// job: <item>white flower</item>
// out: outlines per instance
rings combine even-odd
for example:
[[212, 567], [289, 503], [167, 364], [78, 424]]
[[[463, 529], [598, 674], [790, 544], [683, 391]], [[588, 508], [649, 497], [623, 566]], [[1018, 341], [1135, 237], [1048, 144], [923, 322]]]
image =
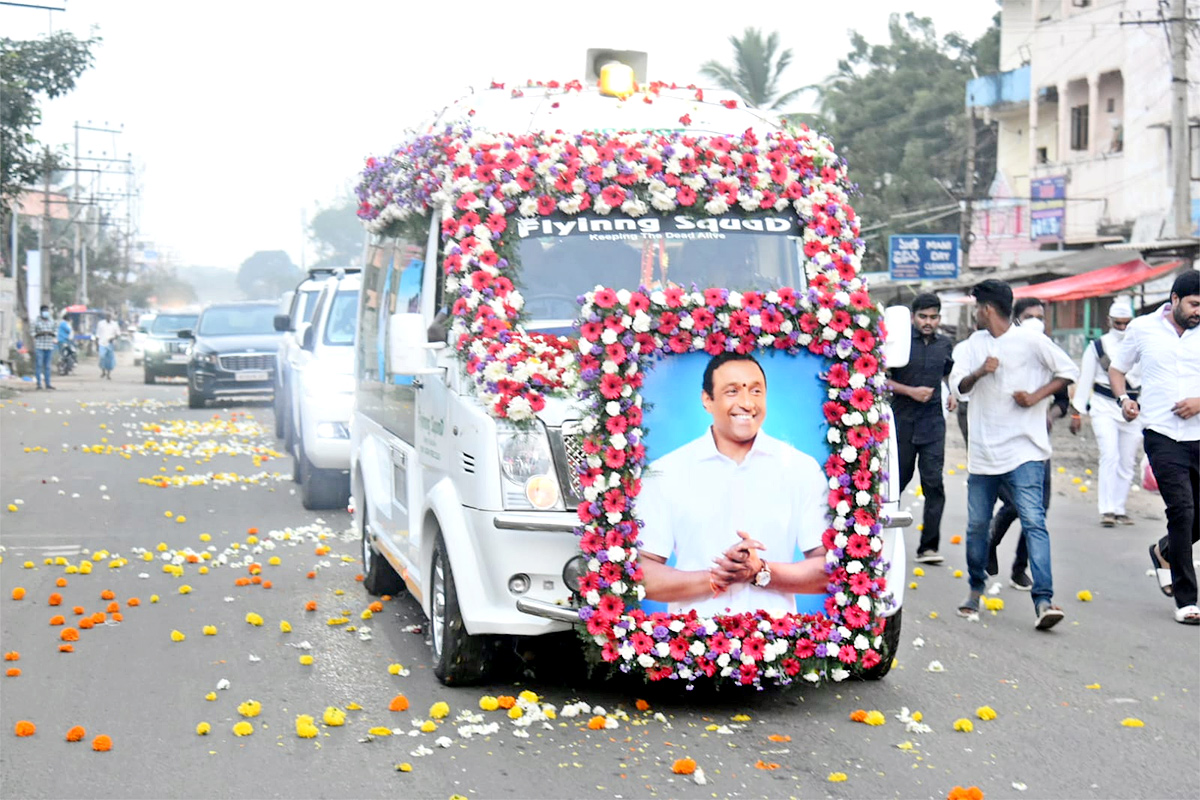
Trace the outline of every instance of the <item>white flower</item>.
[[926, 671], [938, 673], [946, 671], [944, 667], [939, 660], [934, 660], [929, 663], [926, 669]]
[[844, 669], [836, 668], [831, 671], [831, 678], [836, 682], [844, 681], [850, 676], [850, 672]]
[[640, 666], [647, 669], [654, 666], [655, 662], [654, 657], [648, 654], [642, 654], [637, 657], [637, 661]]
[[803, 676], [803, 679], [815, 684], [820, 682], [820, 678], [819, 674], [815, 671], [810, 671]]
[[625, 558], [625, 549], [619, 546], [612, 546], [606, 550], [609, 562], [622, 562]]

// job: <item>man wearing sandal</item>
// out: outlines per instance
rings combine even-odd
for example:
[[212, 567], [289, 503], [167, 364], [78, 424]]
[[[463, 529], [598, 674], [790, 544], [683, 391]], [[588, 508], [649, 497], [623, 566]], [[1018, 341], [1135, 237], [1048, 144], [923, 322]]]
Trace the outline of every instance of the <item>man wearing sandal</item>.
[[949, 381], [952, 392], [970, 397], [969, 410], [967, 560], [971, 591], [957, 609], [960, 616], [977, 620], [982, 594], [986, 585], [989, 527], [1000, 486], [1007, 486], [1014, 499], [1026, 539], [1033, 582], [1031, 591], [1038, 630], [1049, 630], [1064, 618], [1063, 611], [1053, 604], [1050, 539], [1045, 524], [1043, 483], [1046, 461], [1051, 455], [1045, 415], [1051, 396], [1077, 379], [1078, 369], [1066, 353], [1040, 332], [1012, 325], [1013, 292], [1007, 283], [989, 278], [971, 289], [976, 303], [977, 331], [966, 340], [961, 359], [956, 359]]
[[[1200, 625], [1200, 609], [1197, 605], [1197, 580], [1193, 560], [1193, 546], [1200, 538], [1200, 339], [1200, 273], [1192, 269], [1180, 275], [1172, 285], [1170, 301], [1148, 315], [1134, 319], [1108, 371], [1112, 387], [1126, 420], [1140, 419], [1143, 425], [1144, 446], [1166, 507], [1168, 534], [1150, 547], [1150, 555], [1161, 592], [1175, 599], [1174, 619], [1181, 624]], [[1127, 395], [1126, 374], [1138, 363], [1142, 370], [1142, 393], [1136, 400]]]

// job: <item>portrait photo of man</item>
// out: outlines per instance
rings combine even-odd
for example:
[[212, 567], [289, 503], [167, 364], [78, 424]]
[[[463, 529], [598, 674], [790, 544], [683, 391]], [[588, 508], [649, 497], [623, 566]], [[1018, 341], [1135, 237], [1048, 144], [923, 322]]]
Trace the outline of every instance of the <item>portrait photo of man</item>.
[[[640, 554], [647, 600], [664, 602], [672, 614], [696, 610], [701, 617], [763, 610], [772, 613], [796, 612], [796, 593], [825, 596], [827, 582], [821, 537], [827, 525], [828, 479], [815, 458], [763, 430], [768, 408], [768, 379], [762, 364], [749, 354], [723, 353], [707, 359], [696, 404], [691, 386], [674, 386], [674, 402], [657, 401], [653, 417], [648, 416], [648, 443], [665, 429], [678, 428], [678, 418], [701, 407], [708, 426], [698, 431], [696, 421], [689, 422], [692, 439], [659, 456], [652, 453], [636, 508], [643, 525]], [[815, 437], [822, 421], [815, 410], [805, 423]], [[806, 418], [804, 408], [791, 408], [784, 416]], [[796, 360], [783, 354], [779, 362]]]

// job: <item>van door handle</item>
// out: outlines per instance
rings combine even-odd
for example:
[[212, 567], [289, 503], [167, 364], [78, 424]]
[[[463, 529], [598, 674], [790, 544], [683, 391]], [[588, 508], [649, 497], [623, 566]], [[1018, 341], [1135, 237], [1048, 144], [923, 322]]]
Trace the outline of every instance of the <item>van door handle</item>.
[[411, 384], [414, 390], [419, 390], [423, 388], [423, 383], [420, 378], [414, 377]]

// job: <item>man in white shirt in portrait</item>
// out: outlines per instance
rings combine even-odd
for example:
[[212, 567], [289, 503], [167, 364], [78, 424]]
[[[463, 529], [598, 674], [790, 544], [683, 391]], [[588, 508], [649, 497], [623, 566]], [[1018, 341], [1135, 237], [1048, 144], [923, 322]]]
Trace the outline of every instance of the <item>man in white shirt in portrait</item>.
[[[1142, 421], [1145, 450], [1167, 509], [1167, 534], [1149, 549], [1161, 592], [1175, 600], [1174, 618], [1178, 623], [1200, 625], [1200, 609], [1197, 605], [1197, 581], [1193, 558], [1193, 546], [1200, 538], [1200, 350], [1200, 272], [1189, 270], [1174, 280], [1169, 303], [1132, 322], [1108, 370], [1112, 391], [1117, 396], [1125, 419]], [[1137, 400], [1128, 395], [1126, 377], [1136, 363], [1142, 368], [1142, 390]]]
[[[767, 410], [766, 375], [753, 356], [724, 352], [710, 360], [704, 374], [700, 401], [712, 418], [712, 426], [699, 437], [649, 464], [636, 505], [644, 524], [640, 554], [647, 599], [666, 602], [672, 614], [694, 610], [702, 616], [765, 610], [771, 613], [795, 612], [795, 593], [825, 593], [827, 585], [821, 538], [826, 526], [828, 479], [814, 458], [761, 431]], [[673, 552], [677, 560], [674, 568], [665, 562]], [[809, 557], [794, 561], [797, 548]]]
[[967, 560], [970, 584], [969, 594], [958, 608], [959, 615], [976, 620], [986, 582], [990, 519], [1001, 485], [1006, 485], [1015, 502], [1027, 544], [1033, 583], [1031, 591], [1039, 630], [1048, 630], [1063, 619], [1063, 611], [1053, 604], [1050, 539], [1045, 524], [1043, 481], [1046, 461], [1051, 454], [1045, 415], [1052, 396], [1075, 380], [1079, 373], [1069, 356], [1045, 334], [1011, 324], [1013, 293], [1007, 282], [991, 279], [982, 281], [971, 290], [976, 302], [977, 331], [966, 340], [960, 360], [956, 360], [950, 379], [951, 391], [970, 397], [969, 410]]

